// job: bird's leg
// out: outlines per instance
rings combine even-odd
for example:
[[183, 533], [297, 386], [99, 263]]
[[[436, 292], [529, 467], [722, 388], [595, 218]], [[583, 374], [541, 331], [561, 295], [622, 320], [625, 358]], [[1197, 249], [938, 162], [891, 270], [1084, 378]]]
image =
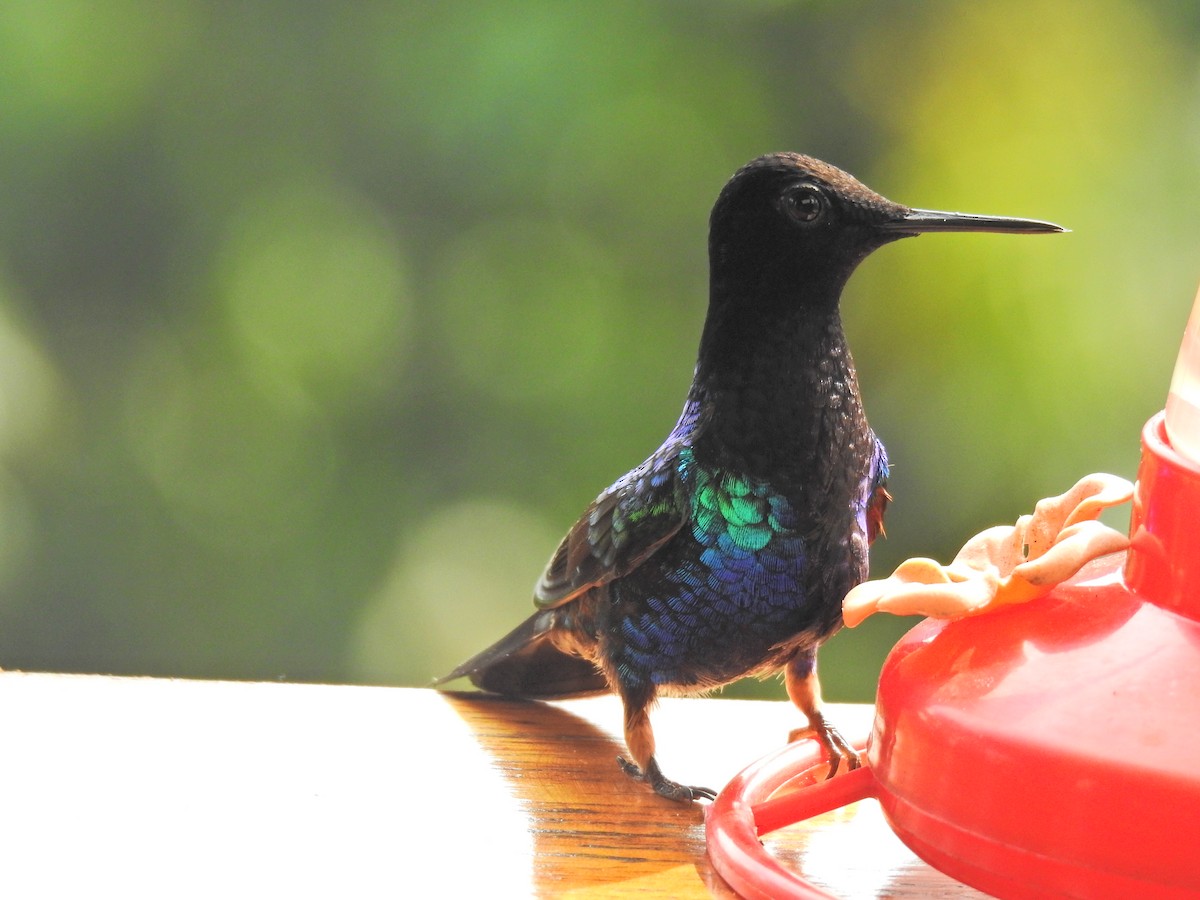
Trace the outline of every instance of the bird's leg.
[[820, 743], [828, 756], [830, 768], [827, 778], [833, 778], [844, 759], [850, 771], [862, 765], [858, 753], [850, 744], [825, 718], [821, 710], [821, 692], [817, 674], [815, 653], [797, 653], [787, 665], [785, 672], [785, 684], [790, 699], [805, 714], [809, 723], [807, 727], [793, 730], [789, 735], [789, 743], [811, 737]]
[[689, 801], [701, 799], [715, 800], [716, 792], [704, 787], [683, 785], [667, 779], [663, 774], [654, 756], [655, 740], [649, 718], [649, 708], [653, 700], [653, 693], [646, 697], [644, 692], [628, 692], [622, 689], [621, 693], [625, 708], [624, 723], [625, 741], [633, 760], [618, 755], [617, 761], [622, 770], [633, 779], [646, 781], [660, 796], [677, 801]]

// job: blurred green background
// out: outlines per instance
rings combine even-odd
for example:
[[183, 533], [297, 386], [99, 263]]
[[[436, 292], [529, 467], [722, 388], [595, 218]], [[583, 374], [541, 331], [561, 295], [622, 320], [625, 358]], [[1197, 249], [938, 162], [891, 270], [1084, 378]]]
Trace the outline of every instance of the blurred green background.
[[[894, 459], [889, 539], [873, 551], [878, 575], [912, 554], [947, 558], [977, 529], [1013, 518], [1090, 470], [1135, 475], [1140, 426], [1161, 407], [1200, 269], [1200, 5], [1171, 2], [726, 2], [216, 3], [184, 0], [16, 1], [0, 6], [0, 664], [5, 668], [424, 685], [528, 614], [531, 586], [560, 536], [597, 492], [654, 449], [676, 418], [690, 375], [706, 302], [706, 215], [725, 178], [754, 155], [784, 148], [813, 154], [846, 168], [890, 198], [910, 205], [1048, 218], [1074, 230], [1061, 237], [929, 236], [881, 250], [852, 281], [843, 305], [869, 414]], [[841, 633], [821, 657], [827, 699], [870, 699], [882, 654], [912, 621], [891, 619]]]

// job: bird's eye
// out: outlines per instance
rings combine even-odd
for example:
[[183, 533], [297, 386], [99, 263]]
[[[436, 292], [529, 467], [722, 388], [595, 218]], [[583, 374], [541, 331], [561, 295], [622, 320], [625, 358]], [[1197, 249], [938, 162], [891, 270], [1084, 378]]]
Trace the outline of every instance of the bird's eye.
[[820, 188], [812, 184], [801, 184], [786, 192], [782, 198], [782, 206], [787, 215], [796, 222], [803, 225], [813, 224], [823, 217], [828, 205], [825, 195]]

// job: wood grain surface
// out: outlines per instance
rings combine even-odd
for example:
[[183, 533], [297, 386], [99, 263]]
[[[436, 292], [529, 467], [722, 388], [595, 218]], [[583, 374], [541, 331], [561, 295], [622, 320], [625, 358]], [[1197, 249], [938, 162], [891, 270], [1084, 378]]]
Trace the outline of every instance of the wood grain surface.
[[[0, 896], [26, 898], [109, 895], [127, 897], [626, 897], [731, 897], [733, 892], [713, 871], [704, 848], [703, 805], [666, 802], [619, 771], [621, 709], [613, 697], [549, 704], [506, 701], [403, 688], [196, 681], [0, 672], [0, 711], [5, 727], [0, 747]], [[766, 836], [772, 852], [839, 897], [980, 897], [922, 864], [891, 834], [872, 800]], [[786, 701], [665, 700], [654, 715], [661, 762], [670, 778], [720, 789], [740, 769], [781, 744], [799, 716]], [[866, 730], [870, 707], [832, 705], [828, 714], [848, 734]]]

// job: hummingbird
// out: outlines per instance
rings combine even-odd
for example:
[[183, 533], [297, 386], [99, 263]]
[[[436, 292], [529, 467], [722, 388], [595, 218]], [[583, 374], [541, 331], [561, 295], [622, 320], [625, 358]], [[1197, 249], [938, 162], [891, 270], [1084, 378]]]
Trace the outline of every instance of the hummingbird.
[[1066, 230], [1044, 221], [914, 209], [889, 201], [833, 165], [794, 152], [759, 156], [735, 172], [718, 195], [709, 222], [709, 302], [692, 381], [680, 417], [658, 450], [599, 494], [558, 545], [534, 589], [535, 612], [511, 632], [434, 683], [440, 685], [463, 677], [490, 694], [545, 700], [614, 692], [622, 702], [626, 756], [616, 760], [625, 773], [672, 801], [715, 799], [715, 791], [667, 779], [658, 763], [650, 714], [658, 696], [706, 692], [742, 678], [782, 672], [787, 693], [807, 722], [788, 739], [815, 738], [829, 760], [829, 775], [861, 764], [855, 750], [822, 714], [817, 649], [842, 626], [842, 597], [868, 576], [868, 547], [884, 530], [889, 462], [885, 448], [868, 424], [839, 310], [842, 290], [859, 263], [883, 244], [928, 232], [1052, 233]]

